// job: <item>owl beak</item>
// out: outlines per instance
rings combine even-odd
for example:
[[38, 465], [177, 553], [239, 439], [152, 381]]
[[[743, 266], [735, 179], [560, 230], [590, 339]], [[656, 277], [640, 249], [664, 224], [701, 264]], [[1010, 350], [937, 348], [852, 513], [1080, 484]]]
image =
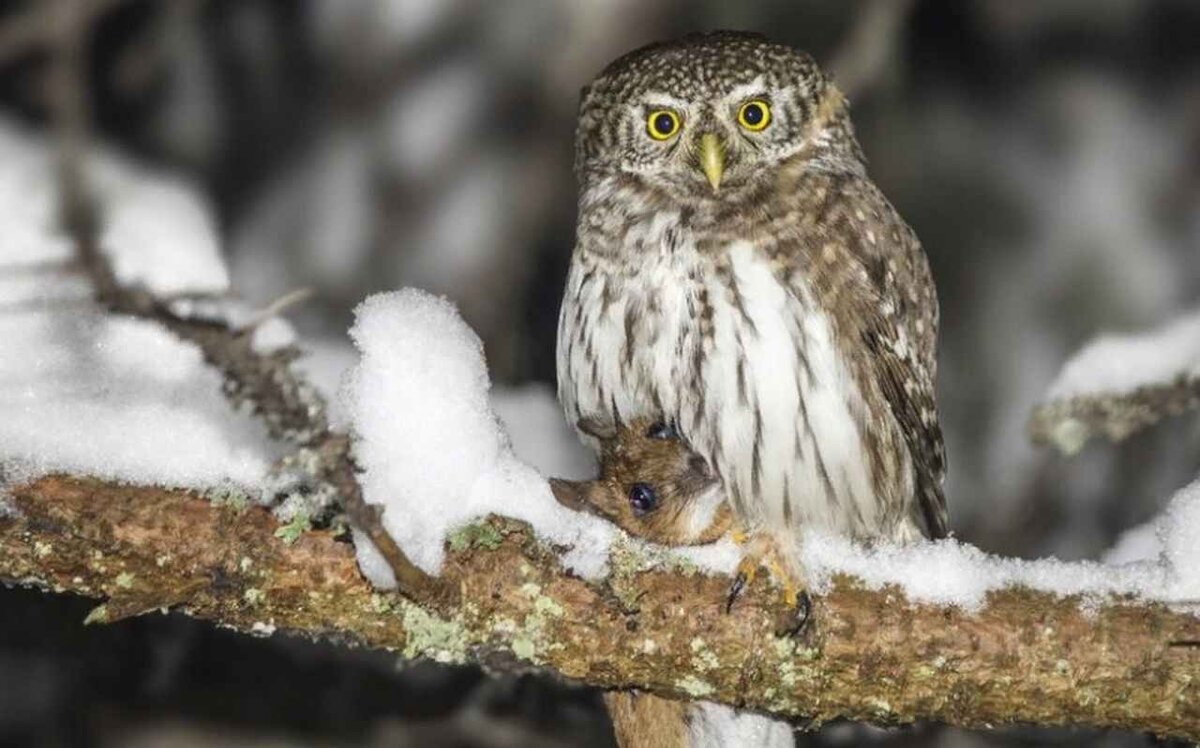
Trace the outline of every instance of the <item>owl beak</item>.
[[718, 190], [723, 172], [725, 161], [725, 149], [723, 143], [717, 134], [710, 132], [701, 134], [699, 145], [699, 163], [700, 167], [715, 193]]

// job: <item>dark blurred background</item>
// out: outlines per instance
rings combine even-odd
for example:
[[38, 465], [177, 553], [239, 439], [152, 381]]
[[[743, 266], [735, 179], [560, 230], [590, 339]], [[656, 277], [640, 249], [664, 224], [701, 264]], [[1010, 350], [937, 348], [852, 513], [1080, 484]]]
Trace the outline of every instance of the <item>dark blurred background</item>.
[[[331, 382], [351, 355], [345, 335], [352, 307], [369, 292], [411, 285], [449, 295], [484, 340], [495, 381], [509, 385], [554, 381], [554, 328], [574, 227], [573, 123], [579, 88], [613, 57], [648, 41], [714, 28], [754, 29], [812, 52], [846, 87], [871, 173], [923, 240], [932, 261], [942, 305], [940, 404], [949, 442], [951, 521], [957, 535], [991, 552], [1098, 559], [1121, 532], [1150, 519], [1173, 492], [1198, 473], [1200, 437], [1193, 422], [1173, 422], [1117, 446], [1093, 445], [1071, 461], [1030, 447], [1024, 432], [1027, 415], [1068, 355], [1098, 332], [1149, 328], [1195, 305], [1200, 297], [1200, 4], [1190, 0], [782, 0], [673, 2], [666, 0], [172, 0], [164, 2], [97, 0], [103, 8], [90, 35], [90, 92], [98, 136], [141, 160], [193, 177], [215, 208], [238, 292], [261, 304], [299, 287], [315, 288], [316, 297], [292, 315], [312, 349], [314, 374]], [[531, 677], [488, 679], [475, 670], [420, 664], [398, 669], [393, 657], [283, 639], [250, 640], [175, 616], [141, 618], [98, 630], [78, 626], [91, 603], [8, 589], [0, 592], [0, 742], [22, 745], [608, 745], [612, 741], [594, 693]], [[0, 108], [35, 125], [46, 121], [46, 54], [36, 31], [43, 3], [8, 0], [0, 6]], [[1143, 736], [1068, 732], [965, 733], [929, 727], [869, 736], [912, 745], [1145, 744]], [[836, 728], [800, 737], [800, 744], [857, 744], [868, 735]]]

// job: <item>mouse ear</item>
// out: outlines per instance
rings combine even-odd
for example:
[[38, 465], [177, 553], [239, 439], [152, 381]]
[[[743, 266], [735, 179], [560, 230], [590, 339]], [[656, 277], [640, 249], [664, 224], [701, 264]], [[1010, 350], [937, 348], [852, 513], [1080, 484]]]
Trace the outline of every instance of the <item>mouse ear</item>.
[[584, 416], [579, 419], [576, 426], [579, 431], [601, 440], [607, 440], [615, 438], [617, 434], [617, 427], [615, 423], [601, 416]]

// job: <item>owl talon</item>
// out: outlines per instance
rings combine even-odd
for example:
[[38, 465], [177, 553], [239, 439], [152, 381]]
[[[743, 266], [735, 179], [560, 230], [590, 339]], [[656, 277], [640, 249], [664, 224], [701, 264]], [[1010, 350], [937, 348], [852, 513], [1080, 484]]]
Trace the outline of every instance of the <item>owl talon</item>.
[[731, 584], [726, 601], [726, 614], [730, 612], [737, 599], [744, 591], [747, 586], [753, 582], [757, 575], [760, 564], [759, 553], [749, 553], [741, 559], [737, 567], [734, 580]]
[[730, 586], [726, 601], [725, 610], [726, 614], [730, 613], [734, 604], [745, 588], [748, 581], [748, 575], [739, 571]]
[[799, 594], [792, 597], [792, 603], [786, 614], [782, 617], [775, 631], [777, 637], [799, 637], [805, 634], [810, 628], [812, 609], [812, 602], [807, 590], [802, 590]]

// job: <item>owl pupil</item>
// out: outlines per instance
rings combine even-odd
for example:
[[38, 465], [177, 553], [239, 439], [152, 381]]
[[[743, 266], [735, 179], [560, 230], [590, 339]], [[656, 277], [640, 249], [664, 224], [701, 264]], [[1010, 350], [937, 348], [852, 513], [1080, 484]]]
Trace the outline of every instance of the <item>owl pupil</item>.
[[664, 135], [668, 134], [673, 130], [674, 124], [673, 118], [669, 114], [663, 113], [656, 116], [654, 120], [654, 128], [658, 134]]
[[761, 106], [756, 104], [751, 104], [744, 109], [743, 113], [743, 117], [746, 123], [753, 126], [761, 123], [763, 119], [763, 111]]

